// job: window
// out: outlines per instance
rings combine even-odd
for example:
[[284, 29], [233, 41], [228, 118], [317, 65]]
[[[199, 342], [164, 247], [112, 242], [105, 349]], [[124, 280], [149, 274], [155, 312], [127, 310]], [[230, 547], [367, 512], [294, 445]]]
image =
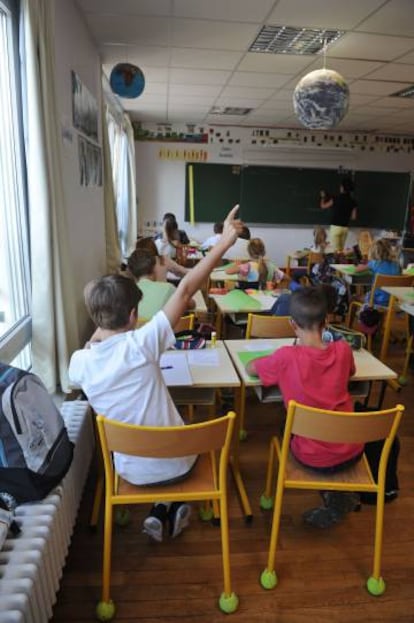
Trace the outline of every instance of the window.
[[25, 195], [25, 172], [23, 156], [23, 143], [21, 95], [19, 78], [18, 33], [19, 4], [17, 0], [0, 0], [0, 359], [28, 369], [30, 365], [31, 320], [30, 315], [30, 263], [27, 207]]

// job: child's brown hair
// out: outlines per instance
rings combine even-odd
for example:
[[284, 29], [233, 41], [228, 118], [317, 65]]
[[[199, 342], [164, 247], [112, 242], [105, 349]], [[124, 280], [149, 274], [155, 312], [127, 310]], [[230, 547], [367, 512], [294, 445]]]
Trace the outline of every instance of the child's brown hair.
[[316, 226], [313, 233], [314, 239], [314, 246], [323, 250], [327, 245], [327, 233], [324, 227], [320, 226]]
[[105, 329], [112, 330], [121, 329], [129, 323], [131, 311], [138, 309], [138, 304], [142, 297], [141, 291], [137, 286], [134, 280], [128, 277], [117, 274], [111, 274], [97, 279], [87, 284], [84, 290], [85, 303], [89, 314], [96, 326]]
[[156, 264], [156, 257], [149, 250], [145, 249], [136, 249], [130, 256], [127, 261], [127, 268], [138, 281], [142, 276], [153, 275]]
[[266, 263], [264, 259], [266, 252], [265, 246], [263, 241], [259, 238], [254, 238], [249, 241], [247, 248], [250, 258], [258, 261], [259, 283], [265, 283], [267, 278], [267, 268]]

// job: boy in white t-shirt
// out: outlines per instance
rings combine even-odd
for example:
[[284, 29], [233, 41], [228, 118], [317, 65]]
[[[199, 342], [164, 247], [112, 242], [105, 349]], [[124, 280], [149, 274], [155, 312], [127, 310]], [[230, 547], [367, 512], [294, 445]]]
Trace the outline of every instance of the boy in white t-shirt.
[[[175, 292], [158, 313], [140, 329], [135, 329], [141, 292], [132, 279], [121, 275], [107, 275], [88, 284], [85, 289], [85, 301], [89, 314], [98, 328], [84, 349], [73, 353], [69, 368], [70, 380], [82, 388], [95, 411], [109, 418], [130, 424], [154, 426], [180, 426], [184, 424], [171, 398], [162, 376], [159, 361], [162, 354], [175, 343], [175, 337], [172, 329], [187, 308], [191, 298], [200, 287], [225, 252], [234, 242], [243, 224], [235, 218], [239, 206], [235, 206], [229, 213], [225, 221], [222, 237], [212, 250], [182, 279]], [[115, 465], [117, 472], [126, 480], [137, 485], [156, 485], [185, 478], [194, 466], [197, 456], [169, 459], [157, 459], [115, 454]], [[158, 541], [162, 541], [164, 523], [169, 520], [171, 536], [175, 537], [188, 525], [190, 508], [187, 504], [174, 503], [170, 505], [160, 502], [155, 505], [144, 522], [143, 531]]]

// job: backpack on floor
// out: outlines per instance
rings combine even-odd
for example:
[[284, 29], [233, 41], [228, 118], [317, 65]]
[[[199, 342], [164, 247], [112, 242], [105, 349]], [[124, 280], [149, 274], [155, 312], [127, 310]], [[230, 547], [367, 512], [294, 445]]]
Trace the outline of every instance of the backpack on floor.
[[73, 457], [73, 445], [70, 441], [61, 415], [40, 379], [34, 374], [0, 363], [0, 493], [5, 492], [14, 498], [18, 504], [42, 499], [59, 483], [69, 468]]

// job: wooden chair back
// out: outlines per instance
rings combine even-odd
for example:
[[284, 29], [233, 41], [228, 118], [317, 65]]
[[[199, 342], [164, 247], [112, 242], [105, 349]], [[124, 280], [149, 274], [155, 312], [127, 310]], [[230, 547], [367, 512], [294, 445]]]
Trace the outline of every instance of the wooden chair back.
[[185, 316], [182, 316], [178, 322], [174, 327], [174, 332], [177, 333], [183, 331], [189, 330], [193, 330], [194, 329], [195, 319], [195, 315], [196, 314], [192, 313]]
[[272, 316], [249, 313], [248, 317], [246, 333], [246, 338], [282, 338], [295, 337], [296, 335], [290, 321], [290, 316]]

